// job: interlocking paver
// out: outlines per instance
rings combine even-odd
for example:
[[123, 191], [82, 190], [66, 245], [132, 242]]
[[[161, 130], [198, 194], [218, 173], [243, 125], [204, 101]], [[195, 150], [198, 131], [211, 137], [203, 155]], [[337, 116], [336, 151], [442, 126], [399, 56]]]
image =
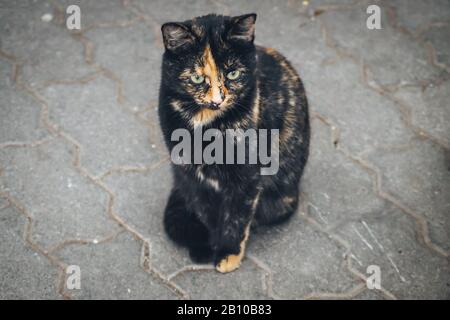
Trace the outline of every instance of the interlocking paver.
[[66, 289], [66, 292], [79, 299], [176, 299], [178, 296], [158, 280], [152, 277], [143, 269], [139, 266], [141, 247], [141, 241], [136, 240], [131, 234], [122, 233], [113, 240], [103, 243], [78, 246], [68, 246], [56, 254], [69, 265], [74, 265], [79, 266], [81, 273], [81, 278], [80, 283], [82, 287], [78, 290], [70, 290]]
[[375, 80], [379, 83], [385, 85], [404, 83], [415, 83], [422, 79], [435, 78], [442, 70], [430, 66], [427, 62], [427, 51], [425, 47], [410, 37], [402, 33], [396, 31], [387, 21], [387, 15], [385, 11], [381, 12], [381, 23], [382, 29], [378, 30], [371, 30], [366, 27], [366, 20], [368, 16], [366, 13], [367, 6], [356, 6], [355, 9], [338, 11], [321, 15], [319, 19], [323, 22], [336, 46], [344, 50], [353, 55], [356, 59], [361, 60], [370, 65]]
[[154, 100], [158, 95], [160, 72], [162, 48], [155, 47], [156, 38], [153, 30], [143, 23], [139, 23], [125, 28], [104, 28], [94, 29], [86, 33], [86, 37], [94, 43], [95, 47], [95, 51], [94, 58], [95, 62], [113, 72], [122, 81], [123, 89], [123, 99], [127, 107], [136, 111], [141, 110], [148, 106], [149, 102]]
[[390, 0], [384, 2], [395, 9], [396, 24], [400, 27], [404, 28], [410, 32], [415, 32], [420, 31], [420, 29], [432, 23], [443, 22], [448, 22], [450, 15], [450, 6], [447, 0], [435, 0], [431, 3], [426, 0], [420, 0], [412, 2], [407, 0]]
[[[449, 250], [449, 118], [449, 1], [376, 1], [381, 8], [382, 30], [367, 30], [366, 25], [368, 0], [276, 0], [247, 1], [234, 0], [168, 1], [45, 0], [1, 2], [0, 9], [0, 206], [0, 298], [148, 299], [211, 298], [220, 299], [271, 298], [341, 299], [448, 298]], [[209, 265], [193, 265], [185, 250], [174, 245], [166, 236], [162, 227], [163, 210], [172, 184], [170, 165], [158, 123], [157, 110], [162, 45], [160, 27], [162, 22], [177, 21], [212, 12], [236, 15], [257, 12], [256, 43], [280, 50], [292, 63], [304, 81], [312, 115], [311, 155], [302, 182], [301, 206], [289, 223], [270, 229], [253, 229], [241, 268], [231, 274], [219, 274]], [[70, 31], [65, 28], [65, 8], [70, 4], [80, 5], [82, 31]], [[81, 291], [66, 288], [64, 267], [77, 264], [81, 269]], [[368, 265], [380, 266], [382, 290], [369, 290], [365, 283]]]
[[433, 53], [435, 57], [437, 63], [443, 67], [449, 72], [450, 68], [450, 44], [447, 40], [450, 33], [450, 20], [446, 23], [441, 25], [437, 24], [436, 26], [429, 29], [422, 34], [422, 37], [425, 42], [431, 44], [433, 48]]
[[436, 138], [450, 146], [450, 108], [447, 104], [450, 98], [450, 82], [446, 81], [446, 82], [430, 85], [424, 90], [417, 87], [407, 87], [399, 89], [398, 91], [394, 93], [394, 97], [400, 100], [403, 105], [411, 112], [411, 120], [412, 124], [429, 133]]
[[136, 20], [136, 16], [130, 11], [126, 10], [126, 1], [118, 0], [99, 0], [93, 1], [71, 0], [58, 0], [56, 3], [58, 8], [62, 10], [66, 8], [70, 5], [78, 5], [83, 15], [82, 22], [82, 31], [96, 27], [107, 27], [117, 25], [127, 25], [132, 23]]
[[0, 238], [1, 242], [0, 251], [0, 299], [56, 299], [61, 298], [57, 293], [57, 289], [58, 271], [46, 258], [35, 252], [26, 245], [24, 238], [24, 234], [26, 222], [26, 217], [12, 207], [0, 210]]
[[328, 292], [335, 293], [341, 293], [350, 290], [357, 282], [346, 269], [343, 262], [345, 249], [333, 242], [331, 238], [308, 224], [297, 214], [287, 224], [268, 230], [262, 230], [250, 237], [248, 252], [257, 257], [273, 272], [273, 292], [276, 297], [287, 299], [300, 299], [312, 294]]
[[[100, 175], [113, 168], [124, 165], [135, 166], [150, 166], [159, 159], [159, 155], [152, 150], [149, 129], [145, 123], [138, 121], [137, 117], [116, 102], [116, 93], [114, 83], [107, 79], [100, 77], [84, 85], [54, 85], [47, 88], [43, 91], [44, 98], [47, 100], [49, 108], [49, 117], [51, 121], [61, 127], [63, 131], [74, 137], [81, 146], [81, 164], [89, 170], [93, 175]], [[112, 136], [111, 132], [116, 132]], [[84, 125], [79, 126], [80, 122]]]
[[395, 103], [364, 86], [361, 79], [361, 71], [358, 66], [347, 59], [342, 59], [337, 63], [325, 65], [321, 70], [322, 84], [327, 89], [327, 95], [318, 86], [310, 88], [309, 93], [311, 109], [328, 118], [340, 132], [338, 143], [356, 155], [363, 153], [378, 146], [405, 143], [415, 136], [413, 132], [408, 128], [403, 120], [402, 115]]
[[153, 267], [167, 276], [181, 268], [191, 263], [188, 256], [187, 251], [176, 247], [168, 238], [164, 232], [162, 225], [164, 207], [171, 188], [172, 180], [169, 164], [165, 162], [163, 165], [147, 173], [132, 173], [113, 174], [104, 179], [106, 184], [116, 195], [115, 208], [117, 215], [121, 218], [140, 235], [144, 238], [149, 240], [151, 245], [150, 250], [150, 258]]
[[[298, 28], [299, 31], [289, 35], [290, 41], [284, 41], [279, 43], [273, 44], [265, 40], [261, 40], [261, 43], [268, 46], [272, 46], [283, 53], [290, 61], [296, 69], [303, 80], [308, 96], [315, 93], [320, 94], [323, 83], [324, 77], [322, 73], [324, 65], [331, 63], [337, 59], [337, 56], [333, 49], [327, 46], [323, 35], [323, 31], [320, 25], [317, 21], [312, 21]], [[311, 107], [314, 111], [314, 106], [312, 103]]]
[[240, 272], [236, 272], [223, 275], [218, 273], [214, 270], [204, 271], [185, 271], [172, 280], [182, 288], [186, 288], [191, 299], [266, 299], [270, 298], [266, 293], [264, 286], [265, 277], [265, 273], [253, 265], [246, 258], [240, 268]]
[[320, 120], [314, 119], [312, 123], [312, 134], [309, 164], [302, 179], [301, 189], [305, 196], [306, 213], [312, 217], [321, 225], [327, 229], [338, 227], [346, 221], [357, 219], [363, 215], [370, 215], [380, 210], [383, 205], [383, 201], [379, 199], [373, 190], [373, 181], [371, 175], [356, 164], [352, 162], [334, 147], [331, 137], [331, 129]]
[[[255, 29], [256, 42], [269, 47], [273, 46], [281, 50], [283, 46], [287, 46], [294, 43], [298, 36], [295, 31], [299, 29], [304, 25], [310, 21], [307, 15], [303, 14], [303, 7], [299, 1], [290, 3], [273, 0], [253, 1], [243, 1], [234, 0], [230, 1], [220, 1], [218, 2], [226, 7], [218, 12], [225, 11], [232, 15], [237, 15], [245, 13], [256, 12], [258, 15], [257, 20], [258, 25], [257, 32]], [[283, 40], [276, 44], [267, 42], [267, 39], [282, 38]]]
[[[69, 36], [68, 31], [58, 26], [54, 12], [55, 7], [45, 1], [11, 1], [0, 7], [0, 26], [2, 30], [2, 37], [0, 41], [0, 48], [7, 53], [16, 56], [17, 60], [23, 64], [22, 71], [22, 80], [33, 87], [43, 85], [52, 80], [63, 80], [80, 78], [92, 74], [96, 70], [83, 63], [83, 47], [76, 41]], [[53, 20], [49, 22], [44, 21], [40, 18], [47, 14], [52, 15]]]
[[426, 297], [433, 299], [442, 299], [446, 298], [448, 287], [448, 264], [445, 258], [435, 255], [425, 246], [417, 241], [415, 224], [410, 217], [400, 212], [398, 208], [388, 206], [375, 216], [368, 216], [358, 221], [351, 222], [341, 227], [337, 231], [341, 237], [351, 244], [351, 251], [354, 257], [353, 267], [360, 270], [360, 272], [369, 276], [366, 272], [368, 266], [375, 265], [380, 267], [381, 277], [381, 286], [390, 291], [397, 299], [422, 299]]
[[57, 139], [31, 148], [8, 148], [0, 149], [0, 157], [4, 171], [0, 177], [0, 192], [4, 192], [22, 204], [33, 219], [32, 233], [31, 237], [36, 242], [46, 248], [50, 248], [67, 239], [76, 239], [99, 240], [118, 230], [117, 225], [108, 218], [107, 210], [108, 204], [108, 194], [79, 173], [73, 165], [74, 153], [74, 148], [66, 144], [61, 139]]
[[150, 2], [143, 0], [138, 0], [132, 2], [131, 6], [137, 9], [139, 13], [143, 15], [155, 25], [170, 21], [182, 21], [187, 20], [185, 13], [189, 12], [193, 17], [208, 14], [214, 12], [219, 12], [229, 10], [227, 5], [223, 5], [217, 1], [203, 0], [195, 1], [191, 0], [185, 1], [179, 0], [171, 1], [157, 0]]
[[8, 200], [9, 199], [7, 199], [4, 197], [0, 196], [0, 210], [5, 208], [9, 206], [10, 204]]
[[379, 168], [381, 173], [381, 189], [391, 195], [412, 210], [426, 219], [431, 239], [448, 251], [450, 247], [449, 236], [450, 228], [448, 216], [449, 204], [448, 191], [450, 187], [449, 162], [450, 158], [449, 150], [444, 149], [431, 142], [423, 141], [416, 141], [408, 145], [381, 152], [375, 152], [369, 156], [369, 161]]
[[40, 127], [40, 114], [41, 108], [38, 102], [34, 100], [31, 96], [20, 90], [13, 82], [13, 66], [5, 60], [0, 59], [0, 72], [3, 76], [0, 80], [0, 95], [2, 98], [0, 101], [0, 145], [4, 144], [19, 143], [30, 143], [44, 138], [49, 135], [46, 130]]

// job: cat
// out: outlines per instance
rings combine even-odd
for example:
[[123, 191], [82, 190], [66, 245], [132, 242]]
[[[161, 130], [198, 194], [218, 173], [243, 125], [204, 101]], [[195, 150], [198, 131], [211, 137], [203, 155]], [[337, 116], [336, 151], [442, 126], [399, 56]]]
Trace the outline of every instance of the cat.
[[[220, 273], [231, 272], [239, 267], [244, 254], [251, 225], [273, 225], [286, 221], [296, 211], [298, 204], [300, 179], [308, 157], [310, 132], [307, 100], [303, 85], [296, 71], [284, 57], [274, 49], [254, 45], [256, 14], [252, 13], [233, 17], [212, 14], [181, 22], [164, 23], [161, 28], [165, 50], [163, 55], [158, 114], [165, 142], [170, 153], [176, 144], [171, 137], [174, 130], [182, 128], [191, 132], [213, 128], [223, 131], [230, 129], [279, 129], [278, 147], [279, 169], [275, 175], [260, 175], [261, 164], [192, 164], [172, 165], [174, 184], [164, 212], [164, 228], [170, 239], [189, 250], [191, 259], [197, 262], [212, 262]], [[271, 144], [271, 137], [267, 137], [267, 143]]]

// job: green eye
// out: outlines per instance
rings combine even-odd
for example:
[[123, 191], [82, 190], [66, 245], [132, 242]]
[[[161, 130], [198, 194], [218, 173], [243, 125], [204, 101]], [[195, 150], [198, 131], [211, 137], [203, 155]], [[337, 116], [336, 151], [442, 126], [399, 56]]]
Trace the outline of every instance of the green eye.
[[234, 80], [238, 78], [240, 74], [240, 71], [239, 70], [236, 70], [232, 71], [227, 74], [227, 78], [231, 80]]
[[196, 74], [192, 75], [191, 78], [192, 82], [196, 84], [200, 84], [204, 81], [204, 77], [200, 75]]

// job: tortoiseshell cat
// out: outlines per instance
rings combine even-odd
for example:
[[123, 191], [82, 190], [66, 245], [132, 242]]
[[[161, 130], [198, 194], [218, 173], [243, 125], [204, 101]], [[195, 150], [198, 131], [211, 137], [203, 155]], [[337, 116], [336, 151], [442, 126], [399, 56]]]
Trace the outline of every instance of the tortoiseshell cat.
[[194, 128], [217, 128], [223, 132], [227, 129], [279, 129], [279, 171], [274, 175], [260, 175], [261, 164], [193, 164], [173, 165], [174, 185], [165, 210], [164, 225], [169, 237], [179, 244], [188, 248], [192, 259], [198, 262], [213, 261], [219, 272], [230, 272], [239, 267], [243, 255], [251, 224], [271, 225], [284, 221], [294, 213], [298, 205], [299, 183], [308, 156], [309, 138], [310, 133], [307, 101], [302, 83], [297, 73], [285, 58], [275, 50], [253, 45], [256, 13], [233, 17], [213, 14], [178, 23], [165, 23], [162, 28], [165, 51], [163, 57], [159, 107], [160, 122], [169, 152], [177, 145], [170, 137], [175, 129], [184, 128], [193, 133]]

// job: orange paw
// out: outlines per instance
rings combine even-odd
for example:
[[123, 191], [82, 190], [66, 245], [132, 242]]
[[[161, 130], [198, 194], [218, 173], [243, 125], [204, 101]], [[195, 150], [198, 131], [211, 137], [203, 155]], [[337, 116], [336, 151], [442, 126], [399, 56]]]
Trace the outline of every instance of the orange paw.
[[239, 268], [243, 255], [244, 254], [241, 254], [237, 255], [230, 255], [221, 260], [217, 266], [216, 265], [216, 270], [222, 273], [226, 273], [231, 272]]
[[248, 225], [245, 231], [244, 238], [240, 244], [240, 252], [236, 255], [229, 255], [224, 258], [220, 261], [216, 267], [216, 270], [222, 273], [226, 273], [231, 272], [235, 270], [239, 267], [244, 256], [245, 249], [247, 238], [248, 240], [249, 232], [249, 226], [251, 225]]

